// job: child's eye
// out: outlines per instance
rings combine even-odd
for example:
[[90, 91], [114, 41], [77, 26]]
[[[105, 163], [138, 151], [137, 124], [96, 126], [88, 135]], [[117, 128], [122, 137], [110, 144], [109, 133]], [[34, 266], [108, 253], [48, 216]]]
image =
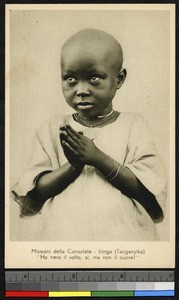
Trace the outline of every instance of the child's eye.
[[92, 76], [90, 79], [91, 82], [98, 82], [101, 78], [98, 76]]
[[75, 83], [76, 81], [77, 80], [73, 77], [67, 77], [65, 80], [69, 83]]

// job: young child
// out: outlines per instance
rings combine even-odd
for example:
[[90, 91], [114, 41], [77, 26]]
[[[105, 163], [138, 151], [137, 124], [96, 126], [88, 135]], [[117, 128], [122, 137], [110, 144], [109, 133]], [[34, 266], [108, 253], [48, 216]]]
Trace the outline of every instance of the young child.
[[72, 115], [66, 115], [56, 116], [45, 122], [36, 132], [36, 143], [34, 151], [34, 155], [28, 170], [12, 189], [15, 199], [21, 206], [21, 216], [28, 216], [40, 213], [40, 225], [37, 229], [36, 240], [100, 241], [125, 241], [154, 240], [158, 239], [155, 224], [163, 220], [163, 212], [159, 203], [166, 198], [166, 181], [163, 175], [163, 167], [158, 156], [149, 128], [145, 120], [139, 114], [120, 112], [113, 110], [112, 101], [117, 91], [122, 85], [126, 77], [126, 70], [122, 67], [123, 61], [123, 55], [121, 47], [117, 40], [108, 33], [94, 29], [86, 29], [80, 31], [67, 40], [62, 48], [61, 61], [62, 89], [66, 102], [77, 112]]

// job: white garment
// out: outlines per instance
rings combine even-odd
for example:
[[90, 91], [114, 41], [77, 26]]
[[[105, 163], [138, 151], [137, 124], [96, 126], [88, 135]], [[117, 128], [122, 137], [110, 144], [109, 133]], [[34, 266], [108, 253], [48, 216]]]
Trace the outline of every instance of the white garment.
[[[60, 194], [46, 202], [39, 217], [39, 225], [34, 235], [34, 240], [95, 241], [137, 241], [154, 240], [158, 239], [154, 222], [142, 206], [136, 201], [127, 197], [114, 187], [93, 167], [85, 166], [79, 177]], [[155, 195], [161, 207], [166, 198], [166, 181], [162, 164], [159, 158], [147, 123], [139, 114], [127, 113], [121, 112], [116, 121], [101, 128], [95, 128], [98, 134], [94, 141], [95, 145], [105, 153], [121, 164], [129, 168], [148, 190]], [[20, 197], [21, 201], [28, 192], [34, 188], [37, 177], [43, 172], [57, 169], [67, 161], [60, 143], [59, 136], [59, 127], [67, 121], [75, 130], [85, 132], [86, 127], [74, 121], [73, 116], [56, 116], [45, 122], [36, 132], [36, 139], [32, 164], [29, 169], [20, 179], [12, 190]]]

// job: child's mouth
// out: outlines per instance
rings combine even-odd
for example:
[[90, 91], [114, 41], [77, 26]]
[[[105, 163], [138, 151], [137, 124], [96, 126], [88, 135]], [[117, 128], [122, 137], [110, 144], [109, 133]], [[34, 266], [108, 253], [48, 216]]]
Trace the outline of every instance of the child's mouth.
[[89, 109], [93, 107], [93, 104], [90, 102], [79, 102], [77, 105], [78, 108], [83, 110], [84, 109]]

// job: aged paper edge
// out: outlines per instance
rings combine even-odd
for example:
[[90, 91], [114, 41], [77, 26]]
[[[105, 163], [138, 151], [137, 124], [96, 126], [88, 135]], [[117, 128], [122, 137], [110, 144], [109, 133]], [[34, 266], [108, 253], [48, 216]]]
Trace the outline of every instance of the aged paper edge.
[[[5, 117], [6, 121], [5, 130], [5, 134], [6, 138], [5, 143], [5, 193], [6, 197], [5, 212], [5, 268], [82, 268], [165, 268], [173, 268], [175, 265], [175, 217], [174, 219], [175, 205], [174, 201], [175, 197], [175, 122], [174, 118], [175, 114], [175, 33], [175, 4], [107, 4], [103, 5], [99, 4], [83, 4], [73, 5], [49, 4], [45, 5], [39, 4], [16, 4], [12, 5], [6, 5], [6, 86], [5, 90], [6, 96], [6, 102]], [[9, 128], [10, 92], [9, 81], [10, 69], [9, 56], [10, 46], [9, 42], [10, 30], [10, 11], [13, 10], [117, 10], [170, 10], [171, 18], [170, 31], [171, 29], [170, 42], [171, 55], [170, 84], [170, 148], [170, 199], [172, 199], [172, 203], [170, 205], [170, 240], [161, 242], [122, 242], [122, 247], [125, 249], [145, 249], [146, 253], [146, 257], [142, 258], [136, 262], [131, 262], [123, 261], [118, 264], [114, 261], [108, 263], [101, 262], [100, 264], [71, 262], [56, 263], [40, 261], [32, 256], [31, 251], [32, 248], [47, 249], [58, 249], [60, 243], [60, 248], [68, 249], [71, 248], [87, 248], [85, 249], [107, 248], [116, 249], [120, 243], [114, 242], [29, 242], [14, 242], [9, 240], [9, 196], [8, 198], [9, 190]]]

